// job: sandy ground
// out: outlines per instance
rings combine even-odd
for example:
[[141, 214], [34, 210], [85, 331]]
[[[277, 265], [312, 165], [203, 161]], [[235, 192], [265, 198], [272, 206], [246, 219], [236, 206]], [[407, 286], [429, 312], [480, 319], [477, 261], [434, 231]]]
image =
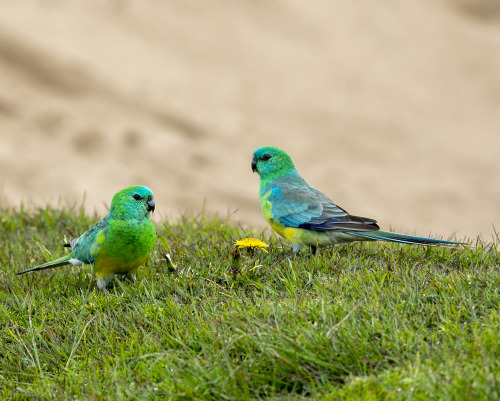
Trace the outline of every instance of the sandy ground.
[[500, 8], [498, 0], [352, 1], [348, 0], [190, 1], [92, 0], [2, 1], [0, 5], [0, 197], [4, 205], [80, 204], [84, 197], [87, 210], [103, 214], [115, 191], [133, 184], [147, 185], [155, 192], [158, 210], [155, 221], [201, 210], [205, 201], [207, 212], [231, 213], [231, 221], [247, 226], [265, 227], [258, 203], [258, 177], [250, 171], [252, 150], [264, 145], [276, 145], [288, 151], [306, 180], [352, 213], [377, 219], [382, 228], [423, 235], [492, 238], [494, 224], [500, 231]]

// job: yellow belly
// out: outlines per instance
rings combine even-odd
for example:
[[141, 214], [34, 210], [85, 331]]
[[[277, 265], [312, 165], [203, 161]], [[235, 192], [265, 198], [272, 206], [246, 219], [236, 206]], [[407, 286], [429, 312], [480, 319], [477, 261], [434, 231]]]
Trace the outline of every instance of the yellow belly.
[[94, 273], [97, 278], [105, 278], [113, 274], [128, 274], [132, 273], [147, 260], [147, 257], [139, 260], [131, 261], [124, 263], [123, 260], [117, 260], [114, 258], [108, 257], [105, 255], [100, 256], [102, 257], [96, 258], [94, 265]]
[[298, 229], [289, 227], [286, 227], [280, 224], [276, 224], [274, 220], [270, 219], [266, 219], [274, 231], [291, 242], [297, 233]]

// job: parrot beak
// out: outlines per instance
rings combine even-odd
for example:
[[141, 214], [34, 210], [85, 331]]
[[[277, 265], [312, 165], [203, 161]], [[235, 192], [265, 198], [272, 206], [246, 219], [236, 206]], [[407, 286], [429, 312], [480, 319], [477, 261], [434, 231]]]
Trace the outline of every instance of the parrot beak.
[[253, 159], [252, 157], [251, 167], [253, 172], [256, 172], [257, 170], [257, 160], [254, 155]]
[[155, 203], [153, 198], [152, 198], [147, 201], [147, 211], [150, 212], [154, 212], [155, 208]]

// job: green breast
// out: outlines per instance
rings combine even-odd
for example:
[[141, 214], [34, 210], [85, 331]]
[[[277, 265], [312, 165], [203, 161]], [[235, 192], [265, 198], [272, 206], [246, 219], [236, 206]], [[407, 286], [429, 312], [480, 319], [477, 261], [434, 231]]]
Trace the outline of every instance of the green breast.
[[120, 273], [127, 273], [136, 269], [147, 260], [148, 256], [154, 247], [156, 235], [153, 225], [149, 219], [144, 219], [140, 221], [135, 220], [111, 220], [106, 232], [99, 233], [96, 239], [96, 244], [101, 243], [96, 252], [94, 266], [94, 272], [98, 278], [104, 278], [111, 274]]

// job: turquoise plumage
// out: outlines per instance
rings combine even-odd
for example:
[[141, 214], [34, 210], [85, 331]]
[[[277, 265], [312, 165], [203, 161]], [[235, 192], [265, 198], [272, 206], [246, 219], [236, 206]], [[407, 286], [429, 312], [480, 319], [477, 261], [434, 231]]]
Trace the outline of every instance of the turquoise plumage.
[[413, 236], [380, 230], [375, 220], [351, 215], [345, 210], [335, 204], [326, 195], [314, 188], [310, 187], [297, 171], [289, 155], [280, 149], [273, 147], [261, 147], [254, 152], [252, 162], [252, 170], [260, 175], [260, 186], [259, 197], [262, 210], [267, 221], [276, 232], [290, 241], [295, 253], [304, 247], [309, 245], [314, 254], [317, 246], [323, 246], [332, 245], [355, 241], [372, 241], [379, 240], [411, 244], [436, 245], [457, 245], [457, 242]]

